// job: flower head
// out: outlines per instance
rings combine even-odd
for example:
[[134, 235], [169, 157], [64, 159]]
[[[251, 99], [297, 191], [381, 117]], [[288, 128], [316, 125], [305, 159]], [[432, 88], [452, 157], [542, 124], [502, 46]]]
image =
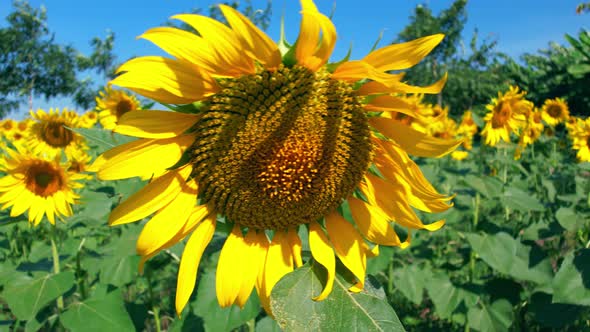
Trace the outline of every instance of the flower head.
[[39, 155], [43, 154], [50, 158], [62, 155], [62, 150], [67, 157], [79, 149], [88, 150], [83, 137], [68, 128], [79, 128], [83, 126], [80, 119], [79, 115], [75, 112], [64, 109], [62, 111], [50, 109], [49, 114], [40, 109], [35, 112], [31, 111], [31, 116], [34, 121], [29, 128], [29, 134], [27, 140], [27, 144], [34, 153]]
[[569, 109], [567, 104], [564, 99], [560, 98], [546, 100], [543, 105], [541, 110], [542, 114], [542, 119], [550, 126], [554, 126], [560, 123], [566, 122], [569, 117]]
[[80, 117], [80, 122], [82, 127], [85, 128], [91, 128], [97, 123], [98, 119], [98, 114], [95, 110], [91, 110], [86, 112]]
[[590, 117], [584, 120], [580, 120], [575, 124], [573, 129], [569, 131], [569, 135], [573, 143], [573, 149], [577, 151], [577, 157], [578, 161], [583, 162], [590, 162]]
[[[271, 289], [281, 277], [302, 264], [299, 230], [308, 232], [312, 257], [328, 271], [328, 283], [316, 299], [321, 300], [330, 294], [334, 280], [337, 256], [356, 278], [352, 291], [363, 289], [367, 259], [377, 252], [367, 244], [402, 246], [409, 244], [397, 237], [390, 220], [406, 228], [437, 230], [445, 221], [424, 225], [411, 207], [428, 212], [448, 210], [450, 197], [437, 193], [406, 152], [419, 156], [441, 156], [453, 150], [461, 141], [435, 139], [387, 117], [389, 112], [401, 112], [411, 117], [418, 116], [397, 93], [438, 93], [447, 77], [429, 87], [413, 87], [401, 81], [401, 75], [386, 72], [410, 68], [425, 56], [443, 39], [441, 34], [378, 49], [361, 60], [344, 62], [335, 68], [326, 66], [335, 44], [336, 32], [331, 20], [319, 12], [311, 0], [302, 0], [303, 15], [299, 37], [294, 46], [282, 56], [276, 44], [240, 13], [228, 6], [219, 6], [229, 26], [204, 16], [186, 14], [173, 16], [198, 30], [199, 35], [170, 27], [150, 29], [140, 37], [153, 42], [172, 55], [175, 59], [151, 56], [132, 59], [119, 68], [120, 75], [111, 82], [163, 103], [180, 104], [196, 103], [194, 113], [159, 111], [131, 111], [121, 117], [114, 132], [142, 138], [105, 152], [94, 164], [100, 179], [119, 179], [137, 176], [154, 178], [147, 186], [114, 209], [109, 220], [112, 225], [136, 221], [155, 213], [140, 235], [136, 248], [143, 261], [190, 235], [180, 263], [176, 301], [177, 312], [182, 311], [194, 288], [199, 261], [214, 232], [218, 215], [233, 226], [220, 254], [216, 276], [217, 297], [221, 306], [244, 305], [254, 287], [268, 312]], [[338, 212], [343, 203], [348, 203], [356, 228]], [[373, 166], [379, 170], [380, 177], [368, 170]]]
[[28, 210], [28, 220], [36, 226], [46, 215], [50, 223], [54, 224], [56, 215], [59, 218], [72, 215], [72, 205], [78, 197], [73, 190], [82, 186], [76, 181], [81, 178], [76, 174], [68, 171], [68, 165], [60, 163], [57, 159], [52, 159], [32, 153], [18, 147], [16, 151], [11, 149], [6, 150], [7, 155], [3, 157], [2, 170], [6, 175], [0, 179], [0, 201], [3, 209], [11, 208], [10, 216], [14, 217], [22, 214]]
[[493, 98], [490, 104], [485, 107], [489, 110], [484, 119], [486, 123], [481, 133], [484, 138], [487, 145], [494, 146], [501, 140], [506, 142], [510, 142], [510, 134], [514, 133], [518, 134], [519, 130], [526, 124], [526, 117], [533, 108], [533, 104], [524, 98], [525, 92], [519, 92], [518, 87], [511, 86], [505, 94], [499, 92], [497, 98]]
[[114, 129], [121, 117], [128, 112], [141, 109], [140, 104], [136, 97], [124, 91], [114, 89], [109, 86], [103, 91], [101, 91], [96, 99], [97, 106], [96, 109], [98, 112], [99, 120], [104, 129], [110, 130]]

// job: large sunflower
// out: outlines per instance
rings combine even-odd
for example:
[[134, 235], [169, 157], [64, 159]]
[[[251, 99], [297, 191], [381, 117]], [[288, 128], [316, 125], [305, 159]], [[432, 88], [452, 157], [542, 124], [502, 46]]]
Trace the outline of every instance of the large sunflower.
[[590, 162], [590, 117], [583, 120], [578, 120], [574, 126], [569, 132], [570, 137], [573, 142], [573, 149], [577, 151], [577, 157], [578, 161], [583, 162]]
[[[363, 289], [367, 258], [377, 253], [377, 245], [406, 246], [396, 234], [390, 220], [406, 228], [437, 230], [445, 221], [423, 225], [413, 208], [429, 212], [448, 210], [450, 197], [437, 193], [406, 152], [419, 156], [441, 156], [453, 150], [460, 142], [434, 138], [381, 115], [394, 111], [415, 115], [395, 93], [439, 93], [447, 77], [429, 87], [414, 87], [401, 82], [401, 75], [386, 72], [409, 68], [426, 56], [444, 37], [439, 34], [378, 49], [361, 60], [344, 62], [336, 66], [326, 66], [336, 40], [335, 28], [330, 20], [319, 12], [311, 0], [302, 0], [302, 17], [300, 33], [296, 43], [282, 54], [276, 44], [240, 13], [228, 6], [219, 6], [229, 26], [204, 16], [187, 14], [173, 16], [198, 30], [199, 35], [170, 27], [149, 29], [141, 37], [155, 43], [176, 58], [151, 56], [132, 59], [119, 68], [120, 75], [111, 82], [163, 103], [176, 104], [195, 103], [195, 114], [161, 111], [135, 111], [123, 115], [114, 131], [141, 139], [115, 148], [98, 157], [94, 165], [100, 179], [109, 180], [156, 175], [148, 185], [115, 208], [108, 219], [111, 225], [129, 223], [153, 215], [138, 238], [137, 251], [143, 258], [141, 263], [189, 235], [180, 264], [175, 308], [181, 313], [193, 290], [200, 258], [212, 237], [219, 216], [233, 227], [220, 253], [216, 276], [217, 297], [221, 306], [244, 305], [254, 287], [268, 312], [271, 289], [281, 277], [302, 264], [300, 233], [308, 234], [312, 258], [327, 269], [327, 283], [317, 300], [325, 298], [331, 291], [335, 274], [335, 255], [357, 278], [352, 291]], [[354, 222], [345, 219], [341, 213], [343, 207], [350, 209]]]
[[503, 94], [500, 91], [497, 98], [493, 98], [490, 104], [486, 106], [489, 112], [485, 115], [484, 120], [486, 122], [481, 134], [485, 139], [485, 145], [495, 146], [501, 140], [506, 142], [510, 142], [510, 134], [514, 133], [518, 134], [520, 129], [526, 125], [526, 117], [531, 111], [533, 107], [532, 103], [524, 98], [525, 92], [519, 92], [519, 87], [510, 86], [509, 91]]
[[31, 115], [35, 122], [29, 126], [29, 133], [27, 138], [28, 146], [37, 154], [43, 154], [50, 158], [61, 155], [63, 151], [68, 157], [80, 150], [86, 150], [88, 149], [82, 136], [69, 129], [70, 128], [78, 128], [83, 127], [80, 118], [76, 112], [70, 111], [64, 108], [62, 111], [50, 109], [49, 114], [40, 109], [35, 112], [31, 111]]
[[563, 123], [567, 121], [569, 117], [569, 108], [565, 100], [561, 98], [551, 99], [545, 100], [541, 110], [542, 114], [542, 119], [550, 126], [554, 126], [560, 123]]
[[98, 114], [99, 120], [104, 129], [110, 130], [114, 129], [122, 115], [128, 112], [141, 109], [140, 104], [136, 97], [125, 92], [125, 91], [113, 89], [109, 86], [103, 91], [101, 91], [96, 99], [97, 104], [96, 109], [99, 113]]
[[28, 220], [36, 226], [46, 214], [50, 223], [55, 224], [55, 217], [70, 216], [72, 212], [71, 206], [78, 197], [73, 190], [82, 186], [76, 181], [81, 179], [81, 175], [67, 171], [68, 166], [59, 162], [59, 158], [47, 158], [19, 148], [17, 150], [7, 149], [1, 165], [2, 171], [7, 174], [0, 179], [0, 201], [3, 210], [11, 207], [10, 216], [18, 216], [28, 210]]

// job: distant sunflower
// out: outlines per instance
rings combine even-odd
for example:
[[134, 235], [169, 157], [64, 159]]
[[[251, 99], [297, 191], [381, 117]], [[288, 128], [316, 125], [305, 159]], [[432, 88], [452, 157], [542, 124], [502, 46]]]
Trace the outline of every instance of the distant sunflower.
[[17, 122], [11, 119], [5, 119], [1, 121], [0, 122], [0, 131], [3, 137], [9, 137], [12, 132], [16, 130], [17, 124]]
[[467, 151], [460, 150], [456, 150], [451, 153], [451, 155], [452, 159], [456, 160], [461, 161], [467, 158], [469, 154]]
[[46, 215], [51, 224], [55, 224], [55, 216], [59, 218], [72, 215], [72, 205], [78, 197], [73, 191], [82, 185], [75, 181], [80, 179], [79, 175], [67, 171], [67, 165], [62, 164], [56, 159], [48, 159], [22, 149], [13, 150], [8, 148], [2, 164], [2, 171], [7, 174], [0, 179], [0, 201], [3, 209], [11, 208], [10, 216], [14, 217], [22, 214], [28, 210], [28, 220], [36, 226]]
[[92, 110], [85, 112], [81, 117], [80, 121], [81, 125], [81, 127], [86, 128], [92, 128], [97, 123], [98, 119], [98, 112]]
[[578, 161], [583, 162], [590, 162], [590, 117], [583, 120], [578, 121], [575, 129], [569, 132], [570, 137], [573, 142], [573, 149], [577, 151], [577, 157]]
[[121, 117], [128, 112], [141, 109], [139, 102], [135, 96], [127, 93], [125, 91], [113, 89], [110, 86], [105, 88], [105, 91], [100, 91], [100, 96], [96, 98], [97, 105], [96, 109], [98, 112], [99, 120], [104, 129], [110, 130], [114, 129]]
[[29, 146], [35, 154], [44, 154], [51, 158], [61, 155], [63, 150], [66, 156], [70, 156], [78, 150], [87, 150], [88, 148], [85, 143], [84, 138], [68, 128], [80, 128], [82, 125], [79, 115], [75, 112], [64, 109], [62, 111], [51, 109], [48, 113], [40, 109], [35, 112], [31, 111], [31, 115], [34, 121], [29, 130], [30, 130], [27, 140]]
[[533, 104], [524, 98], [525, 92], [519, 92], [519, 88], [511, 86], [505, 94], [499, 92], [497, 98], [493, 98], [491, 102], [485, 107], [489, 111], [483, 119], [486, 123], [481, 133], [484, 138], [487, 145], [494, 146], [501, 140], [506, 142], [510, 142], [510, 134], [514, 133], [518, 134], [520, 129], [526, 124], [526, 117], [533, 108]]
[[543, 105], [541, 110], [542, 114], [542, 119], [550, 126], [555, 126], [560, 123], [563, 123], [567, 121], [569, 117], [569, 108], [565, 100], [561, 98], [555, 98], [546, 100]]
[[[401, 75], [387, 72], [408, 69], [426, 56], [444, 37], [439, 34], [378, 49], [361, 60], [344, 62], [334, 66], [326, 66], [335, 44], [336, 32], [331, 20], [319, 12], [311, 0], [303, 0], [301, 30], [296, 44], [282, 57], [278, 46], [245, 17], [231, 7], [219, 5], [228, 26], [205, 16], [186, 14], [173, 16], [198, 30], [198, 35], [171, 27], [153, 28], [140, 36], [155, 43], [177, 59], [154, 56], [133, 58], [118, 69], [120, 75], [111, 82], [163, 103], [178, 104], [198, 103], [199, 111], [193, 114], [163, 111], [131, 111], [120, 118], [115, 132], [141, 138], [103, 153], [94, 164], [100, 179], [107, 180], [162, 174], [112, 211], [108, 223], [115, 225], [136, 221], [154, 214], [139, 236], [137, 248], [143, 262], [189, 235], [180, 264], [176, 297], [176, 311], [181, 313], [193, 290], [200, 258], [211, 239], [219, 216], [233, 227], [220, 253], [216, 276], [217, 298], [221, 306], [244, 305], [255, 287], [265, 309], [270, 312], [270, 292], [280, 278], [302, 264], [300, 230], [308, 232], [312, 257], [327, 270], [327, 283], [315, 300], [323, 300], [332, 290], [336, 269], [335, 255], [355, 277], [351, 291], [360, 291], [364, 285], [367, 258], [376, 254], [378, 246], [371, 248], [367, 241], [376, 245], [405, 246], [394, 230], [390, 221], [411, 229], [437, 230], [445, 223], [441, 220], [426, 226], [422, 223], [412, 207], [428, 212], [440, 212], [448, 209], [450, 197], [437, 193], [406, 153], [427, 157], [437, 157], [451, 152], [461, 142], [433, 138], [382, 115], [395, 111], [415, 115], [395, 93], [439, 93], [447, 77], [429, 87], [414, 87], [400, 81]], [[339, 213], [339, 207], [347, 202], [356, 226]], [[374, 165], [381, 177], [368, 170]]]

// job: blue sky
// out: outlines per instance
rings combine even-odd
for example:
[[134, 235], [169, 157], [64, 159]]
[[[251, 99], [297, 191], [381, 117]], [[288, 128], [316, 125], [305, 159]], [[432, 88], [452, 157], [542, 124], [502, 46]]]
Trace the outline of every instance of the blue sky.
[[[206, 8], [217, 1], [183, 0], [112, 0], [90, 1], [58, 0], [28, 0], [34, 7], [45, 6], [48, 14], [48, 25], [58, 42], [72, 45], [83, 53], [90, 53], [89, 41], [96, 36], [104, 37], [109, 29], [116, 34], [115, 51], [119, 62], [132, 56], [164, 54], [146, 40], [137, 40], [136, 37], [149, 28], [161, 25], [172, 15], [189, 11], [193, 7]], [[527, 52], [532, 53], [541, 48], [546, 48], [551, 40], [565, 44], [564, 33], [577, 34], [581, 28], [590, 28], [590, 14], [577, 15], [574, 8], [583, 0], [471, 0], [468, 4], [468, 19], [464, 35], [467, 43], [474, 28], [478, 27], [480, 38], [488, 37], [498, 40], [498, 50], [515, 57]], [[387, 45], [408, 22], [415, 6], [426, 3], [437, 13], [451, 4], [450, 0], [419, 1], [415, 0], [365, 0], [361, 1], [341, 0], [316, 0], [317, 7], [327, 15], [336, 7], [333, 19], [338, 32], [338, 43], [331, 59], [337, 60], [344, 56], [352, 42], [353, 48], [352, 58], [361, 58], [368, 52], [380, 32], [385, 31], [381, 46]], [[278, 40], [281, 15], [285, 16], [287, 39], [292, 41], [297, 37], [300, 17], [298, 0], [274, 0], [271, 25], [267, 32], [274, 40]], [[34, 101], [34, 107], [72, 107], [71, 100], [61, 98], [49, 101], [40, 100]], [[1, 26], [6, 24], [4, 18], [12, 9], [11, 0], [1, 0], [0, 5]], [[257, 8], [265, 8], [266, 0], [252, 0]]]

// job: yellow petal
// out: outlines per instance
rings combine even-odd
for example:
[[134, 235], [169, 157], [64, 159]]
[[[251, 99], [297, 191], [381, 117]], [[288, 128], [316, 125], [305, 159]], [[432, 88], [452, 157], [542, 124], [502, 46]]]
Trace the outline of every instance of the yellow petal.
[[392, 139], [402, 147], [406, 151], [416, 156], [425, 157], [441, 157], [451, 152], [461, 144], [463, 140], [449, 140], [432, 137], [394, 120], [380, 117], [373, 117], [369, 119], [369, 124], [379, 131], [382, 134]]
[[253, 55], [251, 56], [262, 63], [266, 69], [273, 69], [278, 68], [282, 61], [280, 53], [276, 44], [263, 32], [254, 25], [249, 19], [245, 17], [239, 12], [233, 8], [226, 5], [220, 5], [221, 10], [232, 28], [237, 34], [242, 43], [242, 46]]
[[398, 97], [387, 95], [383, 95], [381, 96], [377, 96], [364, 106], [365, 110], [371, 111], [382, 112], [396, 112], [405, 114], [411, 117], [415, 117], [417, 116], [416, 112], [411, 104]]
[[179, 316], [187, 303], [193, 291], [197, 276], [198, 267], [203, 253], [206, 247], [209, 243], [215, 230], [216, 220], [216, 215], [212, 214], [197, 226], [187, 243], [184, 249], [181, 259], [178, 273], [176, 294], [175, 305], [176, 311]]
[[353, 286], [356, 289], [361, 289], [364, 287], [366, 268], [366, 256], [369, 249], [362, 237], [351, 224], [342, 217], [338, 213], [334, 212], [325, 217], [325, 222], [326, 228], [334, 250], [342, 262], [355, 276], [358, 280], [357, 284]]
[[[296, 48], [295, 56], [298, 64], [303, 66], [315, 72], [328, 61], [336, 42], [336, 30], [330, 19], [324, 15], [318, 12], [314, 4], [310, 1], [306, 0], [302, 0], [302, 18], [301, 22], [300, 33], [295, 46]], [[322, 39], [320, 39], [320, 30]]]
[[182, 229], [193, 210], [196, 203], [197, 191], [197, 186], [195, 181], [190, 181], [189, 183], [182, 185], [182, 189], [175, 199], [156, 213], [146, 224], [143, 228], [138, 238], [136, 245], [137, 254], [143, 256], [149, 255], [158, 249], [176, 235]]
[[168, 168], [175, 165], [180, 159], [185, 149], [194, 142], [194, 135], [185, 135], [183, 136], [166, 139], [141, 139], [124, 144], [108, 151], [103, 154], [104, 161], [101, 166], [97, 174], [100, 180], [114, 180], [135, 177], [149, 178], [155, 175], [159, 175]]
[[327, 277], [326, 284], [320, 294], [312, 299], [316, 301], [320, 301], [326, 298], [331, 293], [333, 286], [335, 275], [335, 258], [334, 251], [329, 241], [318, 222], [311, 222], [309, 225], [309, 245], [313, 258], [327, 270]]
[[365, 79], [370, 79], [379, 82], [399, 81], [404, 75], [403, 73], [399, 74], [391, 74], [383, 73], [378, 71], [370, 65], [362, 61], [358, 60], [356, 61], [349, 61], [339, 65], [332, 75], [332, 78], [339, 80], [345, 80], [343, 81], [353, 82]]
[[215, 80], [206, 72], [202, 69], [185, 61], [169, 59], [163, 57], [151, 56], [145, 56], [132, 59], [123, 64], [117, 71], [120, 75], [109, 83], [124, 87], [162, 103], [183, 104], [191, 103], [200, 100], [217, 92], [219, 88]]
[[388, 218], [379, 208], [370, 205], [357, 198], [349, 197], [348, 200], [351, 212], [356, 224], [363, 235], [370, 241], [377, 244], [392, 246], [401, 246], [402, 244], [398, 236], [389, 223]]
[[231, 232], [228, 236], [224, 244], [220, 253], [216, 273], [216, 293], [219, 304], [222, 308], [228, 307], [234, 303], [237, 297], [241, 287], [242, 269], [249, 263], [248, 258], [244, 254], [247, 249], [240, 226], [235, 224]]
[[[14, 203], [10, 212], [10, 217], [15, 217], [20, 215], [24, 213], [31, 205], [31, 201], [35, 195], [31, 193], [31, 192], [27, 190], [23, 190], [20, 195], [15, 198]], [[49, 210], [49, 207], [47, 207], [46, 210]]]
[[121, 134], [135, 137], [161, 139], [168, 138], [172, 138], [181, 135], [197, 122], [199, 116], [195, 114], [188, 114], [176, 112], [164, 111], [131, 111], [126, 113], [119, 119], [114, 131]]
[[294, 259], [295, 265], [297, 267], [299, 267], [303, 265], [302, 261], [301, 252], [302, 247], [301, 240], [295, 228], [292, 228], [288, 230], [287, 234], [287, 238], [289, 245], [291, 249], [291, 253]]
[[217, 55], [205, 39], [190, 32], [171, 27], [157, 27], [149, 30], [138, 37], [151, 41], [165, 51], [178, 59], [182, 59], [199, 67], [210, 73], [220, 73], [225, 70], [218, 62]]
[[117, 225], [132, 222], [144, 218], [167, 205], [176, 198], [182, 189], [186, 179], [192, 171], [192, 167], [183, 167], [176, 170], [170, 171], [164, 175], [154, 180], [123, 202], [112, 211], [109, 217], [109, 225]]
[[291, 255], [291, 251], [289, 247], [286, 232], [282, 231], [277, 231], [274, 236], [268, 248], [264, 266], [264, 270], [262, 278], [257, 285], [258, 294], [262, 305], [269, 315], [271, 313], [270, 306], [270, 295], [273, 287], [282, 277], [293, 270], [293, 259]]
[[428, 54], [441, 42], [444, 37], [443, 33], [429, 36], [416, 39], [409, 42], [394, 44], [381, 48], [372, 52], [362, 60], [380, 71], [400, 70], [410, 68], [419, 62]]
[[247, 301], [265, 263], [268, 241], [264, 232], [258, 232], [254, 230], [249, 230], [245, 238], [245, 242], [248, 248], [247, 259], [248, 264], [245, 267], [241, 272], [242, 276], [242, 281], [239, 294], [236, 299], [236, 302], [240, 308], [243, 308]]
[[209, 43], [209, 46], [217, 56], [217, 64], [220, 66], [225, 66], [226, 70], [221, 74], [226, 75], [237, 76], [255, 74], [255, 68], [253, 59], [244, 54], [240, 41], [234, 31], [222, 23], [209, 17], [191, 14], [174, 15], [172, 18], [180, 20], [188, 24], [198, 31], [201, 36]]

